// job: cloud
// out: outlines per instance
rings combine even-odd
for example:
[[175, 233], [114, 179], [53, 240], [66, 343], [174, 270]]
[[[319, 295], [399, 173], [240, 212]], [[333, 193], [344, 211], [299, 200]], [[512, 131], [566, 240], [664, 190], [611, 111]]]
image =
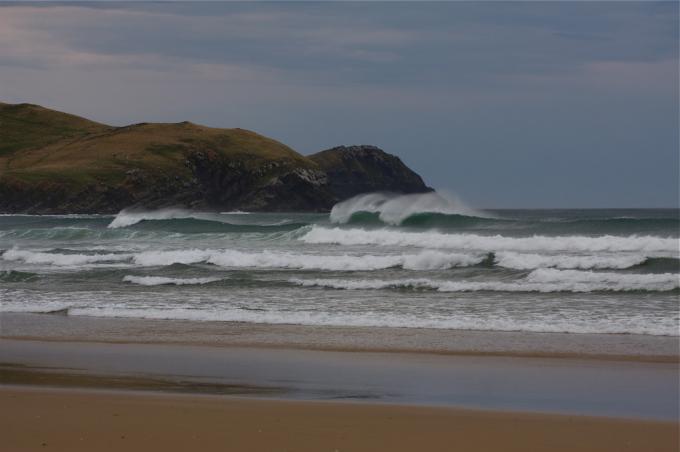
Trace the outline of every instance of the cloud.
[[[678, 31], [662, 14], [624, 14], [585, 5], [588, 12], [599, 13], [598, 27], [569, 5], [511, 7], [517, 21], [500, 20], [508, 6], [502, 5], [496, 13], [486, 7], [471, 10], [468, 4], [435, 4], [416, 15], [416, 21], [403, 20], [406, 12], [413, 12], [413, 5], [334, 4], [315, 5], [219, 4], [200, 5], [173, 4], [59, 5], [25, 6], [4, 5], [0, 17], [0, 64], [48, 67], [62, 65], [107, 65], [156, 67], [202, 65], [267, 69], [289, 79], [310, 83], [410, 84], [415, 83], [474, 85], [476, 81], [520, 74], [558, 74], [580, 70], [597, 61], [652, 61], [668, 59], [678, 47], [669, 44]], [[636, 33], [625, 33], [623, 29], [635, 27]]]
[[[631, 174], [646, 168], [645, 178], [616, 181], [616, 175], [608, 175], [609, 197], [618, 190], [652, 198], [654, 187], [677, 184], [677, 170], [678, 3], [529, 2], [323, 3], [116, 3], [0, 4], [0, 101], [38, 103], [118, 125], [141, 121], [194, 121], [216, 126], [251, 128], [284, 141], [299, 150], [309, 152], [344, 143], [373, 143], [400, 154], [434, 185], [461, 189], [472, 201], [516, 196], [515, 205], [572, 192], [546, 162], [556, 162], [571, 175], [580, 175], [583, 187], [597, 187], [597, 175], [576, 164], [597, 154], [601, 168], [617, 168], [618, 174]], [[506, 190], [520, 179], [529, 186], [539, 173], [557, 182], [536, 193]], [[597, 204], [597, 195], [573, 189], [573, 195]], [[478, 170], [490, 175], [479, 185]], [[487, 162], [501, 162], [490, 169]]]

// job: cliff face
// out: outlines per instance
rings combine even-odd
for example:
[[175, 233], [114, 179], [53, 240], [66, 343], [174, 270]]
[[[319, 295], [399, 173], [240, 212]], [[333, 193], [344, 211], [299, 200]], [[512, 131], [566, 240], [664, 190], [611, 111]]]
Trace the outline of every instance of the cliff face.
[[12, 105], [0, 103], [0, 211], [10, 213], [114, 213], [128, 207], [155, 208], [174, 206], [215, 210], [285, 211], [326, 211], [338, 201], [366, 191], [386, 191], [407, 192], [428, 191], [421, 178], [406, 167], [399, 159], [371, 146], [341, 147], [305, 157], [279, 142], [246, 130], [209, 128], [187, 122], [172, 124], [139, 124], [123, 127], [112, 127], [34, 105]]
[[340, 146], [320, 152], [308, 157], [313, 161], [327, 174], [329, 188], [339, 201], [363, 193], [382, 191], [402, 193], [419, 193], [433, 190], [426, 186], [421, 177], [410, 169], [396, 156], [387, 153], [377, 147], [368, 145], [360, 146]]

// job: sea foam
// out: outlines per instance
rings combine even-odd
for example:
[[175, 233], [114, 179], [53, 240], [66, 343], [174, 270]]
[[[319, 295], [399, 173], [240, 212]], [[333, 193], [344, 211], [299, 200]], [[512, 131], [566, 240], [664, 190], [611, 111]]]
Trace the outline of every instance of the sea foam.
[[[454, 316], [440, 315], [410, 315], [395, 313], [372, 312], [350, 313], [328, 312], [304, 310], [257, 310], [229, 307], [199, 309], [173, 306], [161, 306], [138, 308], [123, 306], [109, 306], [87, 307], [68, 306], [70, 314], [80, 316], [211, 321], [330, 326], [422, 328], [489, 331], [559, 332], [570, 333], [623, 334], [638, 334], [678, 336], [677, 319], [638, 315], [618, 318], [607, 318], [588, 316], [579, 313], [566, 318], [560, 313], [543, 313], [527, 318], [519, 318], [509, 315], [492, 317], [463, 313]], [[66, 304], [54, 304], [42, 307], [36, 311], [36, 307], [9, 304], [0, 306], [0, 311], [23, 312], [43, 312], [66, 307]]]
[[330, 220], [334, 223], [347, 223], [355, 213], [364, 212], [379, 213], [380, 220], [390, 225], [398, 225], [407, 218], [413, 215], [421, 213], [430, 213], [451, 214], [480, 217], [488, 217], [489, 215], [475, 210], [467, 206], [454, 195], [447, 193], [430, 192], [417, 194], [399, 195], [387, 193], [372, 193], [359, 195], [334, 205], [330, 214]]
[[133, 256], [130, 254], [71, 254], [53, 253], [14, 249], [10, 249], [2, 254], [2, 259], [10, 261], [22, 261], [29, 264], [46, 264], [58, 266], [80, 266], [88, 264], [106, 262], [119, 262], [128, 260]]
[[470, 251], [494, 252], [498, 251], [543, 252], [631, 252], [658, 253], [662, 256], [677, 256], [679, 243], [677, 238], [665, 238], [653, 236], [617, 236], [607, 235], [594, 237], [588, 236], [551, 236], [511, 237], [499, 235], [450, 234], [433, 231], [421, 232], [412, 232], [387, 229], [369, 230], [355, 228], [349, 229], [337, 227], [331, 228], [315, 225], [297, 239], [310, 244], [368, 245], [389, 246], [406, 246], [439, 249], [443, 248]]
[[[472, 266], [487, 263], [490, 255], [484, 252], [457, 252], [426, 249], [413, 253], [375, 255], [371, 254], [318, 254], [277, 251], [246, 251], [223, 249], [185, 249], [96, 254], [65, 253], [11, 249], [2, 254], [2, 260], [24, 262], [28, 264], [79, 267], [93, 264], [118, 266], [124, 263], [145, 267], [205, 263], [227, 268], [276, 268], [331, 271], [365, 271], [398, 268], [415, 271], [442, 270], [451, 268]], [[500, 267], [519, 270], [529, 270], [537, 268], [578, 269], [625, 269], [639, 265], [648, 260], [644, 255], [574, 255], [556, 254], [552, 255], [510, 252], [495, 252], [493, 263]]]
[[161, 266], [175, 263], [190, 264], [204, 262], [228, 268], [278, 268], [337, 271], [364, 271], [400, 267], [410, 270], [426, 270], [445, 269], [453, 267], [474, 265], [483, 261], [486, 256], [478, 254], [447, 253], [430, 250], [415, 254], [393, 255], [323, 255], [268, 251], [254, 252], [247, 252], [235, 250], [195, 250], [161, 251], [153, 251], [138, 253], [133, 258], [134, 263], [144, 266]]
[[647, 257], [639, 254], [633, 255], [566, 255], [562, 254], [550, 255], [528, 253], [506, 252], [497, 252], [495, 255], [495, 264], [502, 267], [516, 269], [554, 268], [563, 269], [624, 269], [636, 266], [642, 264], [647, 261]]
[[149, 220], [159, 220], [180, 219], [193, 218], [202, 219], [204, 215], [182, 209], [160, 209], [160, 210], [145, 212], [139, 212], [123, 210], [117, 214], [117, 215], [107, 227], [112, 229], [128, 227], [136, 224], [142, 221]]
[[393, 289], [406, 288], [436, 290], [442, 292], [473, 292], [482, 291], [505, 292], [585, 292], [608, 291], [666, 291], [675, 290], [680, 287], [680, 282], [677, 275], [669, 273], [663, 274], [627, 274], [572, 270], [536, 269], [522, 279], [515, 281], [477, 281], [463, 280], [459, 281], [426, 279], [426, 278], [392, 280], [370, 279], [338, 279], [324, 278], [310, 279], [290, 278], [291, 283], [303, 286], [317, 286], [337, 289], [360, 290]]

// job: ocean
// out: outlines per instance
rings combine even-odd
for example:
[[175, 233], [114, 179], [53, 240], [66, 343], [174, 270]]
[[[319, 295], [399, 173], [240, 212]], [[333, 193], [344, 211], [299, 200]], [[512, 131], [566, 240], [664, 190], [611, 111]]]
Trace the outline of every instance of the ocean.
[[148, 212], [122, 212], [117, 215], [0, 215], [0, 312], [54, 312], [82, 316], [310, 325], [425, 328], [458, 330], [662, 335], [679, 336], [680, 255], [679, 248], [680, 213], [678, 209], [478, 210], [435, 203], [426, 195], [393, 197], [366, 195], [337, 205], [330, 214], [225, 212], [212, 213], [170, 209]]

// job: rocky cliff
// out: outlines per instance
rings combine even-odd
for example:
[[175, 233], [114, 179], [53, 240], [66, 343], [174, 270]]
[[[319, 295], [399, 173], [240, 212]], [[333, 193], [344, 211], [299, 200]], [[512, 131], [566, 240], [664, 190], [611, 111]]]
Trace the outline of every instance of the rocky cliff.
[[338, 147], [306, 157], [281, 143], [248, 130], [211, 128], [187, 122], [167, 124], [142, 123], [123, 127], [113, 127], [31, 104], [0, 104], [0, 211], [8, 213], [113, 213], [129, 207], [154, 208], [174, 206], [214, 210], [286, 211], [326, 211], [338, 201], [367, 191], [421, 192], [430, 190], [419, 177], [397, 158], [373, 146]]
[[375, 146], [367, 145], [359, 146], [340, 146], [320, 152], [308, 157], [313, 161], [326, 173], [330, 190], [338, 200], [346, 199], [361, 193], [384, 191], [400, 193], [415, 193], [431, 191], [425, 184], [420, 176], [407, 167], [398, 157], [387, 153]]

